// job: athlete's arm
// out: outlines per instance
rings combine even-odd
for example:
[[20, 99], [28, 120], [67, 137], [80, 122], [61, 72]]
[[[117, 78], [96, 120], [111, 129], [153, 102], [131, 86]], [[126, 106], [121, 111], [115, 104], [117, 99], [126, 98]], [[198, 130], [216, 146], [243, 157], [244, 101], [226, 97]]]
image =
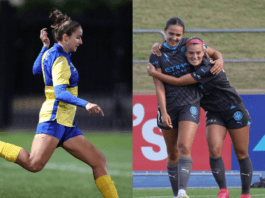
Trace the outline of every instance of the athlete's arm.
[[32, 71], [33, 73], [33, 75], [41, 75], [42, 73], [41, 63], [43, 54], [48, 50], [50, 43], [50, 41], [48, 37], [47, 36], [48, 34], [46, 30], [47, 30], [47, 28], [43, 28], [40, 32], [40, 38], [43, 44], [43, 45], [42, 49], [34, 63]]
[[55, 91], [55, 95], [56, 99], [57, 99], [66, 103], [72, 104], [78, 106], [85, 108], [88, 102], [85, 100], [81, 99], [77, 97], [76, 97], [66, 90], [67, 86], [66, 84], [61, 84], [63, 85], [58, 85], [54, 87]]
[[160, 56], [162, 55], [160, 50], [161, 48], [161, 44], [157, 43], [156, 43], [152, 46], [151, 53], [155, 55]]
[[187, 74], [178, 78], [164, 74], [155, 70], [154, 66], [150, 63], [148, 63], [149, 65], [147, 69], [147, 71], [149, 75], [154, 77], [168, 84], [176, 86], [181, 86], [193, 84], [195, 84], [198, 82], [190, 75], [192, 74]]
[[[166, 103], [165, 90], [163, 82], [162, 82], [158, 79], [157, 78], [153, 78], [154, 84], [155, 84], [157, 99], [160, 106], [161, 113], [162, 117], [162, 123], [164, 127], [168, 127], [173, 128], [170, 116], [168, 114], [166, 108]], [[160, 74], [161, 70], [161, 69], [159, 68], [157, 69]]]
[[40, 75], [42, 74], [42, 70], [41, 63], [43, 54], [49, 49], [45, 46], [43, 46], [40, 53], [39, 54], [36, 60], [35, 61], [32, 69], [33, 75]]
[[214, 61], [211, 62], [211, 64], [215, 64], [214, 65], [211, 70], [210, 70], [212, 74], [218, 74], [222, 71], [223, 67], [223, 63], [224, 63], [222, 56], [222, 54], [220, 52], [209, 47], [208, 46], [206, 50], [208, 55], [212, 58], [213, 58]]
[[54, 87], [55, 91], [55, 95], [56, 99], [57, 99], [63, 102], [78, 106], [85, 108], [89, 111], [89, 113], [95, 114], [100, 112], [103, 117], [105, 115], [98, 105], [91, 103], [87, 102], [87, 101], [77, 97], [73, 95], [69, 92], [66, 90], [67, 86], [66, 84], [61, 84], [63, 85], [58, 85]]

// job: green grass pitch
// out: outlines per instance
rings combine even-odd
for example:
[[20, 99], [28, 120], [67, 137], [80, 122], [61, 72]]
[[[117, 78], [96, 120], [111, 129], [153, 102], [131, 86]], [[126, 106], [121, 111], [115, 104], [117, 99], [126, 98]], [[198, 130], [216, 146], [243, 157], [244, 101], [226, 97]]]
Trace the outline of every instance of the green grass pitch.
[[[20, 167], [19, 165], [9, 162], [2, 158], [0, 158], [0, 197], [3, 198], [86, 198], [99, 198], [103, 197], [95, 185], [91, 169], [89, 166], [73, 157], [61, 148], [57, 148], [49, 161], [42, 171], [36, 173], [32, 173]], [[95, 145], [107, 158], [109, 174], [114, 182], [119, 194], [120, 198], [132, 197], [132, 137], [131, 133], [121, 134], [122, 133], [104, 132], [96, 132], [94, 133], [84, 133], [87, 139]], [[5, 132], [0, 133], [0, 140], [24, 147], [29, 153], [34, 135], [34, 131], [14, 131], [9, 133]]]

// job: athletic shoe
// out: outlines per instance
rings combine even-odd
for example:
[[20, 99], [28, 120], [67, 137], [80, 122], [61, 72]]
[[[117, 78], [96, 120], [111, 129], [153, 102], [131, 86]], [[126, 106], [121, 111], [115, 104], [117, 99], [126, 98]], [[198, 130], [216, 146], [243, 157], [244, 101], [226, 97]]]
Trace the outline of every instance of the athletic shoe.
[[227, 190], [227, 188], [224, 188], [220, 189], [220, 190], [218, 194], [218, 198], [229, 198], [228, 188]]
[[251, 198], [250, 194], [241, 194], [241, 197], [239, 198]]

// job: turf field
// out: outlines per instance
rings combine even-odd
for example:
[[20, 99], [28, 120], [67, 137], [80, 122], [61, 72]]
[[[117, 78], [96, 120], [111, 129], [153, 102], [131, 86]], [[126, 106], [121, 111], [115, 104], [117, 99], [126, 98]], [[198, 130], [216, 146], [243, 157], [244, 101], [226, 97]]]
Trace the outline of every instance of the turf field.
[[[136, 198], [173, 198], [173, 194], [171, 189], [134, 189], [133, 193], [133, 197]], [[190, 198], [216, 198], [219, 191], [220, 190], [213, 188], [215, 189], [188, 189], [187, 192]], [[251, 197], [256, 198], [261, 198], [265, 197], [265, 193], [264, 189], [251, 189]], [[239, 198], [241, 193], [241, 189], [233, 188], [229, 188], [230, 198]]]
[[[0, 197], [3, 198], [86, 198], [101, 198], [102, 196], [99, 192], [94, 182], [91, 168], [82, 162], [73, 157], [61, 148], [57, 148], [50, 160], [41, 172], [37, 173], [32, 173], [25, 170], [16, 164], [7, 161], [0, 157]], [[128, 198], [132, 197], [132, 138], [131, 133], [121, 134], [122, 133], [104, 132], [93, 133], [84, 133], [88, 140], [94, 144], [107, 158], [109, 174], [110, 174], [116, 186], [120, 198]], [[0, 132], [0, 140], [18, 145], [30, 151], [31, 145], [34, 135], [34, 131], [13, 131], [8, 133], [4, 132]]]
[[[166, 22], [170, 17], [177, 16], [181, 17], [185, 23], [186, 29], [233, 29], [264, 28], [263, 20], [265, 13], [265, 1], [253, 0], [236, 0], [232, 1], [228, 0], [213, 1], [209, 0], [199, 0], [201, 1], [187, 0], [184, 1], [180, 0], [133, 0], [133, 29], [158, 29], [163, 30]], [[221, 52], [224, 59], [264, 59], [265, 49], [263, 44], [265, 43], [265, 33], [185, 33], [184, 37], [198, 36], [203, 39], [207, 45]], [[239, 63], [235, 64], [229, 63], [225, 63], [224, 69], [232, 85], [237, 89], [261, 89], [265, 90], [265, 76], [263, 75], [265, 71], [264, 63]], [[133, 34], [133, 60], [148, 60], [153, 43], [162, 43], [162, 36], [159, 34]], [[133, 64], [133, 88], [134, 92], [141, 91], [154, 91], [154, 87], [152, 79], [146, 72], [147, 64]]]

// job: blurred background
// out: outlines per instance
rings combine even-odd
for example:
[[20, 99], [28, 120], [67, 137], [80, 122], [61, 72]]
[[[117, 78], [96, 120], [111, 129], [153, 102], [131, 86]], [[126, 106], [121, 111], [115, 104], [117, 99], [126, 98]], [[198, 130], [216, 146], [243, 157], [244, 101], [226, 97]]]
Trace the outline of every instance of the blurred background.
[[132, 54], [132, 0], [91, 0], [87, 1], [71, 0], [1, 0], [0, 5], [0, 38], [1, 48], [0, 57], [1, 61], [0, 66], [0, 129], [10, 129], [30, 128], [35, 129], [37, 125], [39, 110], [45, 99], [44, 92], [44, 85], [42, 76], [37, 77], [32, 75], [32, 66], [42, 47], [42, 44], [39, 37], [41, 28], [48, 28], [48, 36], [51, 42], [50, 47], [52, 47], [54, 42], [52, 35], [51, 28], [52, 22], [49, 18], [49, 13], [55, 8], [60, 10], [81, 24], [83, 29], [83, 45], [80, 46], [77, 52], [73, 54], [72, 61], [78, 71], [80, 76], [79, 85], [79, 97], [93, 103], [97, 103], [104, 111], [105, 117], [91, 115], [82, 108], [78, 108], [76, 117], [76, 121], [80, 129], [93, 130], [113, 130], [127, 132], [132, 130], [132, 62], [131, 58]]

